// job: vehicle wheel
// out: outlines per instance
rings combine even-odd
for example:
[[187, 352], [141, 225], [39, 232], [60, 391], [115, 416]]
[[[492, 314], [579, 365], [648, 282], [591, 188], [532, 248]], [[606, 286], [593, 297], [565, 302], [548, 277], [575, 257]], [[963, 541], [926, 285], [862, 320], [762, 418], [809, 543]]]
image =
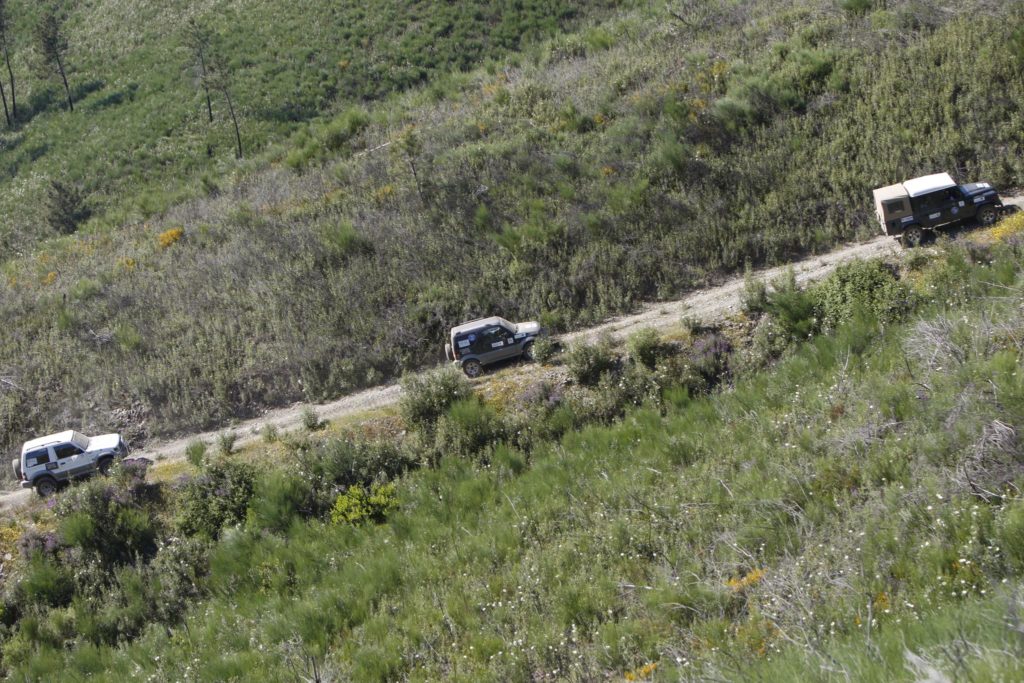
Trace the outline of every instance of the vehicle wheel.
[[464, 372], [468, 377], [473, 378], [479, 377], [482, 373], [482, 364], [477, 360], [468, 360], [461, 365]]
[[923, 237], [923, 232], [920, 226], [913, 225], [906, 228], [902, 234], [901, 239], [904, 247], [915, 247], [920, 245]]
[[990, 206], [984, 206], [978, 211], [977, 218], [978, 222], [983, 226], [987, 227], [992, 225], [998, 220], [998, 213], [994, 207]]
[[106, 476], [109, 472], [112, 465], [112, 458], [104, 457], [99, 460], [97, 464], [97, 469], [101, 475]]
[[36, 480], [34, 486], [37, 494], [41, 497], [45, 498], [53, 495], [57, 491], [58, 487], [57, 482], [52, 478], [47, 476]]
[[522, 358], [528, 362], [532, 362], [535, 360], [534, 353], [534, 342], [531, 341], [524, 345], [522, 352]]

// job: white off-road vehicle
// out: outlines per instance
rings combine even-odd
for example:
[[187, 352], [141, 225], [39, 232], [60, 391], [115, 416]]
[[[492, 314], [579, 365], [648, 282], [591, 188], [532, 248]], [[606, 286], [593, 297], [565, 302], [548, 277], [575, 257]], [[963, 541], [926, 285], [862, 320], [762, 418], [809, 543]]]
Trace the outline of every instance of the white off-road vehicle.
[[534, 342], [543, 332], [536, 321], [513, 323], [500, 317], [495, 316], [467, 322], [451, 329], [449, 341], [445, 346], [446, 357], [463, 370], [466, 375], [472, 378], [480, 376], [485, 366], [499, 361], [521, 357], [531, 361]]
[[37, 438], [23, 444], [20, 458], [12, 460], [15, 475], [23, 488], [34, 488], [39, 495], [45, 497], [54, 494], [59, 486], [73, 479], [85, 478], [96, 472], [105, 474], [116, 459], [123, 458], [127, 453], [127, 447], [121, 436], [115, 433], [89, 437], [74, 431], [70, 430]]

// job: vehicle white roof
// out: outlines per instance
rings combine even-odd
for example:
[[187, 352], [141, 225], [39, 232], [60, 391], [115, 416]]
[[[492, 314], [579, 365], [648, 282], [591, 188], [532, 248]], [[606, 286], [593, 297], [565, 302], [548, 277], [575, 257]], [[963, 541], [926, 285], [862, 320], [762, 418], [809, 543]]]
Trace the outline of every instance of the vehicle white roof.
[[915, 197], [932, 192], [950, 188], [957, 185], [948, 173], [940, 173], [920, 177], [905, 181], [903, 185], [910, 197]]
[[884, 201], [899, 198], [903, 198], [907, 196], [907, 191], [902, 184], [896, 184], [872, 190], [876, 201]]
[[477, 329], [482, 327], [501, 324], [510, 325], [509, 321], [497, 316], [486, 317], [467, 322], [452, 328], [451, 333], [453, 336], [463, 332]]
[[36, 438], [24, 443], [22, 450], [23, 454], [29, 451], [54, 443], [59, 443], [73, 440], [75, 433], [72, 429], [62, 432]]

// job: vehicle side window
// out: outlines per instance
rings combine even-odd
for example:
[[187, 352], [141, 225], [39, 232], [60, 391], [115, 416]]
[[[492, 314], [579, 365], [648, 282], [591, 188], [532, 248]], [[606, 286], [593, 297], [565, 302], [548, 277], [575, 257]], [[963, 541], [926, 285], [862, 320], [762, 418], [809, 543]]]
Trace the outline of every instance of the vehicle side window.
[[33, 451], [26, 454], [25, 459], [25, 463], [26, 467], [32, 467], [50, 462], [50, 456], [47, 449], [40, 449], [42, 450]]
[[73, 444], [63, 444], [54, 446], [54, 453], [56, 458], [59, 459], [67, 458], [82, 453], [82, 450], [77, 446]]
[[891, 214], [900, 213], [905, 211], [905, 201], [902, 199], [891, 200], [884, 203], [886, 213]]

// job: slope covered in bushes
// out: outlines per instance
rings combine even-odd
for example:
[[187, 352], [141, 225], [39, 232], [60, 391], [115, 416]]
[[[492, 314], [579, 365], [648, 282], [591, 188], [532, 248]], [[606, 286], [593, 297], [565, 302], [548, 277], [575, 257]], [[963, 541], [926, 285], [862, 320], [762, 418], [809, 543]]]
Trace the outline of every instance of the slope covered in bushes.
[[13, 382], [0, 392], [0, 438], [6, 444], [74, 422], [84, 429], [135, 429], [137, 437], [205, 427], [290, 401], [324, 399], [439, 361], [446, 327], [481, 313], [542, 320], [553, 331], [582, 325], [647, 300], [674, 296], [749, 263], [779, 262], [875, 231], [870, 219], [870, 188], [925, 172], [947, 169], [966, 181], [983, 178], [1004, 186], [1019, 183], [1024, 78], [1014, 30], [1018, 5], [964, 4], [889, 2], [886, 9], [865, 13], [793, 0], [787, 3], [700, 3], [668, 12], [658, 5], [627, 9], [475, 71], [432, 76], [423, 88], [311, 123], [234, 174], [208, 177], [202, 195], [140, 223], [50, 241], [33, 255], [5, 263], [0, 302], [0, 373]]
[[[1024, 373], [1020, 373], [1024, 279], [1019, 239], [1011, 246], [974, 243], [913, 256], [897, 270], [859, 262], [805, 293], [783, 280], [770, 286], [749, 326], [712, 330], [690, 326], [674, 340], [633, 336], [625, 356], [614, 346], [566, 355], [575, 384], [537, 384], [511, 402], [483, 402], [448, 370], [410, 383], [401, 410], [410, 432], [400, 445], [296, 436], [261, 450], [286, 449], [292, 457], [261, 457], [259, 470], [220, 455], [172, 486], [143, 486], [130, 477], [75, 487], [22, 543], [21, 581], [4, 599], [3, 666], [17, 678], [61, 677], [206, 679], [308, 677], [390, 680], [706, 679], [915, 680], [921, 671], [1007, 681], [1021, 676], [1020, 605], [1024, 467], [1017, 433], [1024, 419]], [[112, 531], [102, 548], [93, 544], [101, 522]]]

